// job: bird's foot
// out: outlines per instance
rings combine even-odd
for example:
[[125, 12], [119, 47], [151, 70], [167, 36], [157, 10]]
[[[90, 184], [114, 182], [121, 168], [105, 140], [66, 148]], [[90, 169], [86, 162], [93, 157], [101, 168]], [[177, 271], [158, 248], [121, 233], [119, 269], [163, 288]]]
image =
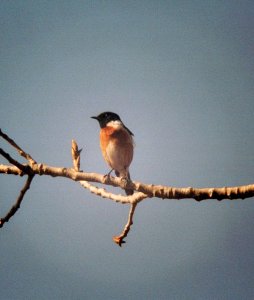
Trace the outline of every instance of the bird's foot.
[[126, 186], [130, 181], [128, 177], [121, 177], [120, 179], [121, 181], [124, 186], [125, 188]]
[[103, 176], [103, 179], [104, 183], [107, 182], [110, 176], [110, 175], [114, 169], [111, 169], [108, 173]]

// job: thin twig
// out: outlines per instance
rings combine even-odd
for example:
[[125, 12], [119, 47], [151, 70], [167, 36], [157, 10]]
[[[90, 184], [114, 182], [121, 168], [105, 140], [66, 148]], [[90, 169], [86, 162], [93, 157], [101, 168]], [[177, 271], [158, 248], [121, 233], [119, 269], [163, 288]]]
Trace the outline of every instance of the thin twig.
[[35, 175], [28, 175], [27, 179], [25, 183], [25, 184], [20, 192], [20, 193], [15, 203], [11, 208], [7, 214], [2, 218], [0, 220], [0, 229], [4, 224], [4, 223], [8, 222], [11, 217], [17, 212], [20, 207], [22, 201], [24, 197], [26, 192], [27, 192], [30, 187], [30, 185], [34, 176]]
[[19, 154], [30, 162], [30, 163], [35, 164], [36, 162], [29, 154], [24, 151], [21, 147], [17, 145], [15, 141], [10, 138], [7, 134], [3, 133], [1, 129], [0, 130], [0, 136], [4, 139], [12, 146], [17, 150]]
[[133, 218], [134, 214], [137, 204], [138, 203], [132, 203], [130, 209], [128, 219], [128, 220], [122, 232], [119, 236], [115, 236], [113, 237], [113, 241], [121, 247], [122, 244], [125, 243], [127, 243], [123, 240], [126, 236], [127, 238], [128, 233], [130, 230], [130, 228], [133, 223]]
[[28, 174], [31, 169], [28, 167], [30, 166], [24, 165], [20, 163], [14, 159], [6, 152], [1, 148], [0, 149], [0, 154], [4, 157], [12, 164], [18, 168], [25, 173]]

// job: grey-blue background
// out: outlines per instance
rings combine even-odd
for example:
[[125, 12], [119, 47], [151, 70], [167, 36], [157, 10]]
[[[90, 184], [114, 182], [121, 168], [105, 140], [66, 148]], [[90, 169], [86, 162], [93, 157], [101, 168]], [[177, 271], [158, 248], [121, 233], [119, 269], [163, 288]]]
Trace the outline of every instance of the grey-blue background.
[[[75, 138], [82, 149], [82, 170], [105, 174], [108, 169], [101, 156], [98, 139], [99, 127], [90, 117], [106, 110], [118, 112], [125, 123], [135, 133], [135, 157], [131, 167], [132, 179], [148, 183], [200, 187], [251, 184], [254, 180], [254, 144], [253, 139], [254, 121], [254, 1], [8, 1], [2, 0], [0, 4], [1, 42], [1, 128], [12, 137], [38, 161], [57, 166], [71, 166], [70, 141]], [[154, 199], [142, 202], [136, 211], [134, 225], [123, 248], [117, 247], [110, 238], [120, 232], [127, 219], [128, 207], [91, 195], [76, 183], [59, 178], [36, 177], [18, 213], [0, 232], [0, 299], [254, 299], [254, 220], [254, 199], [239, 201], [206, 201], [198, 203], [192, 200], [175, 201]], [[25, 179], [1, 175], [0, 212], [3, 216], [15, 199]], [[18, 157], [2, 139], [0, 145]]]

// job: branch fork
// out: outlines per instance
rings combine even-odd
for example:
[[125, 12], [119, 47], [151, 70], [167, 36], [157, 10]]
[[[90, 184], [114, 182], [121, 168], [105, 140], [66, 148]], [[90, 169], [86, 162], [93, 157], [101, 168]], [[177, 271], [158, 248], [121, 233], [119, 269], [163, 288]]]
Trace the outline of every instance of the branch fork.
[[[130, 230], [131, 225], [133, 224], [133, 220], [134, 212], [138, 202], [134, 197], [132, 197], [133, 199], [130, 205], [130, 209], [129, 213], [128, 220], [122, 232], [119, 236], [114, 236], [113, 239], [114, 242], [121, 247], [124, 242], [125, 244], [124, 238], [128, 236], [127, 235]], [[100, 189], [97, 187], [91, 184], [86, 181], [79, 181], [80, 184], [85, 188], [90, 190], [90, 192], [105, 198], [109, 198], [116, 201], [117, 202], [119, 202], [119, 196], [123, 202], [126, 198], [131, 198], [119, 195], [115, 198], [115, 194], [110, 193], [108, 192], [104, 189]], [[73, 166], [76, 171], [80, 171], [80, 154], [82, 149], [80, 150], [79, 151], [78, 146], [75, 140], [72, 140], [72, 156]], [[107, 183], [110, 176], [111, 175], [105, 175], [103, 179], [103, 183]]]

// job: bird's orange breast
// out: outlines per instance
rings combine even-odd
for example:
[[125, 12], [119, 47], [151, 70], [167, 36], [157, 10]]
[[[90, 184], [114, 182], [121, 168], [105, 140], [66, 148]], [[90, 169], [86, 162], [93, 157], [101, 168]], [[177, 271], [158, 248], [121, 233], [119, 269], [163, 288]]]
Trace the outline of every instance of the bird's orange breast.
[[133, 156], [133, 141], [131, 135], [123, 128], [116, 128], [108, 126], [102, 128], [100, 132], [100, 144], [102, 152], [104, 158], [110, 166], [112, 168], [117, 169], [128, 168], [132, 160]]
[[113, 134], [115, 130], [113, 127], [105, 127], [100, 130], [100, 143], [101, 149], [103, 152], [105, 148], [106, 149], [110, 141], [112, 133]]

